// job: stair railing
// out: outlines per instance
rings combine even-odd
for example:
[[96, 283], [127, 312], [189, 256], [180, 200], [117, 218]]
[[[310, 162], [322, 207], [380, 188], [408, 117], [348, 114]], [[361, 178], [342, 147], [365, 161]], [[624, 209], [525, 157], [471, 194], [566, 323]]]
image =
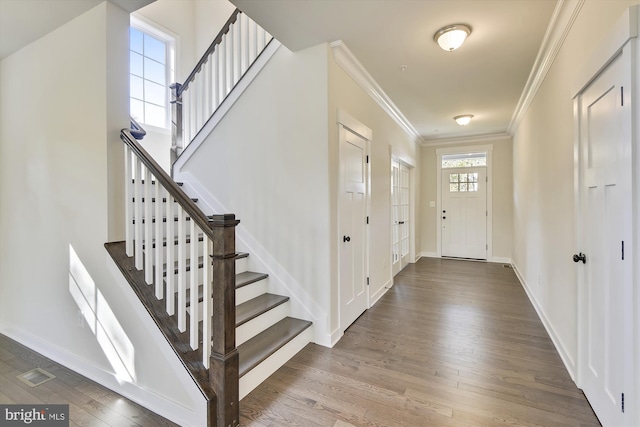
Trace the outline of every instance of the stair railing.
[[236, 9], [183, 84], [175, 83], [171, 85], [172, 95], [172, 162], [176, 159], [202, 128], [264, 50], [273, 38], [270, 34], [238, 9]]
[[[233, 214], [206, 216], [173, 180], [138, 143], [129, 129], [122, 129], [121, 138], [125, 145], [125, 184], [126, 248], [127, 256], [135, 258], [135, 269], [144, 271], [145, 282], [150, 286], [154, 286], [156, 299], [166, 299], [166, 314], [177, 319], [179, 332], [188, 332], [191, 350], [197, 350], [199, 346], [199, 320], [202, 320], [202, 362], [209, 371], [209, 381], [216, 395], [215, 410], [216, 426], [238, 425], [239, 416], [238, 405], [238, 356], [235, 337], [235, 227], [239, 222]], [[199, 309], [199, 287], [202, 283], [202, 315]], [[190, 303], [188, 312], [187, 297]]]

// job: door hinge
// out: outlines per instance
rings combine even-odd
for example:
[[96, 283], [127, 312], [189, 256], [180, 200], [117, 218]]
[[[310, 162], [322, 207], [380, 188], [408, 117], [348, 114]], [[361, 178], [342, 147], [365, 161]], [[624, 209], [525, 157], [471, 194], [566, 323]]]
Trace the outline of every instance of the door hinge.
[[486, 250], [488, 250], [488, 244], [486, 244]]
[[366, 224], [369, 224], [369, 216], [367, 216], [366, 219]]
[[621, 241], [621, 259], [624, 260], [624, 241]]
[[368, 276], [367, 278], [367, 285], [371, 284], [370, 283], [370, 280]]
[[621, 412], [623, 413], [625, 412], [624, 401], [624, 393], [621, 393]]
[[488, 182], [488, 177], [485, 177], [485, 182], [489, 183]]
[[367, 155], [366, 158], [366, 162], [368, 165], [369, 161], [369, 155]]
[[621, 93], [621, 106], [624, 106], [624, 87], [622, 86], [620, 87]]

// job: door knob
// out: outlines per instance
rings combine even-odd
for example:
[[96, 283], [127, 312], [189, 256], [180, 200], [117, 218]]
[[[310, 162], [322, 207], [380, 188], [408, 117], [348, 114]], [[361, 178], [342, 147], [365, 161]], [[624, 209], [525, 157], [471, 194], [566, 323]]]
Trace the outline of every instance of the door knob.
[[343, 242], [349, 242], [350, 240], [350, 236], [343, 236]]
[[582, 261], [583, 264], [586, 264], [586, 255], [581, 252], [578, 254], [574, 254], [573, 257], [573, 261], [576, 263]]
[[444, 213], [446, 213], [446, 210], [441, 211]]
[[446, 219], [446, 216], [443, 216], [442, 219]]

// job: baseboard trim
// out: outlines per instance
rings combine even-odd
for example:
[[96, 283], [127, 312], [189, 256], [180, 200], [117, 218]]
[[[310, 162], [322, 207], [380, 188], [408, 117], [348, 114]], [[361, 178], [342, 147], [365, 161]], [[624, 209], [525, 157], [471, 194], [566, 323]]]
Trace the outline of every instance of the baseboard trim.
[[532, 291], [515, 263], [511, 263], [513, 269], [520, 283], [528, 297], [547, 332], [560, 356], [563, 363], [574, 383], [576, 382], [576, 367], [574, 359], [569, 354], [564, 344], [556, 332], [546, 314], [544, 310], [535, 297]]
[[440, 258], [440, 256], [435, 252], [421, 252], [420, 257], [435, 258]]
[[104, 370], [92, 364], [88, 361], [64, 349], [46, 341], [14, 325], [10, 325], [5, 322], [0, 322], [0, 333], [16, 341], [32, 350], [73, 371], [113, 391], [163, 417], [181, 425], [199, 425], [206, 419], [206, 401], [202, 399], [201, 406], [194, 411], [150, 390], [141, 387], [133, 383], [118, 383], [113, 373]]
[[386, 292], [393, 286], [393, 279], [391, 278], [379, 289], [371, 295], [370, 294], [369, 301], [369, 307], [373, 307]]
[[492, 257], [490, 261], [491, 262], [496, 263], [511, 264], [512, 262], [511, 258], [501, 257]]

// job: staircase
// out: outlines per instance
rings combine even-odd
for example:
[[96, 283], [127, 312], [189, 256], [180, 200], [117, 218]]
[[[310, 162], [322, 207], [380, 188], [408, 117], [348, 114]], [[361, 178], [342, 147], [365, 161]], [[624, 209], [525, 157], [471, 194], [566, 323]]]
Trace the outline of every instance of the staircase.
[[[313, 339], [312, 322], [290, 317], [289, 296], [270, 294], [269, 275], [251, 270], [251, 257], [249, 253], [236, 251], [235, 228], [239, 222], [232, 214], [206, 215], [199, 206], [197, 197], [185, 193], [181, 183], [175, 183], [137, 142], [141, 127], [134, 132], [124, 128], [121, 135], [125, 150], [125, 227], [126, 241], [105, 244], [106, 249], [206, 399], [208, 426], [235, 426], [239, 424], [239, 401]], [[222, 103], [251, 66], [248, 53], [233, 51], [243, 43], [230, 37], [244, 34], [265, 48], [268, 43], [264, 30], [252, 28], [246, 17], [239, 18], [241, 13], [236, 10], [194, 71], [183, 85], [174, 84], [174, 149], [176, 155], [183, 151], [190, 141], [185, 136], [193, 137]], [[203, 105], [193, 101], [201, 91], [193, 89], [202, 79], [203, 73], [213, 94], [202, 96]], [[250, 48], [256, 58], [261, 54], [255, 43]], [[191, 108], [187, 113], [183, 97], [192, 99], [187, 103]], [[215, 70], [223, 70], [221, 78], [216, 77]], [[220, 63], [224, 58], [231, 59], [231, 64]], [[226, 40], [232, 48], [222, 47]], [[194, 112], [202, 106], [205, 112]], [[190, 86], [193, 92], [185, 92]]]

